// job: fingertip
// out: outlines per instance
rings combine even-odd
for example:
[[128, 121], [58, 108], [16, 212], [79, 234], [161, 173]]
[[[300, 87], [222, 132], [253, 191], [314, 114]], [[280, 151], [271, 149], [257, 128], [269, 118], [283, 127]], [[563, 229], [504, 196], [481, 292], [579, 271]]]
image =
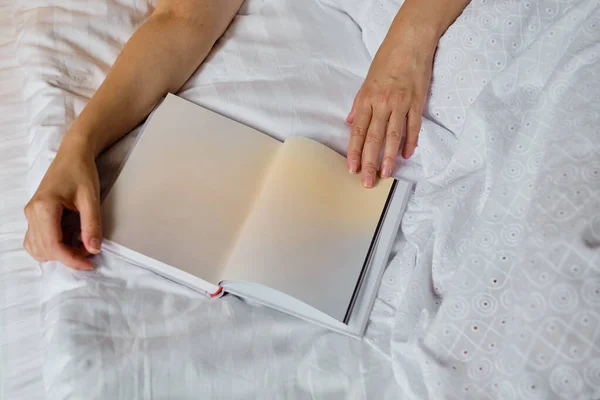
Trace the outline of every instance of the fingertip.
[[90, 264], [90, 265], [83, 264], [78, 266], [75, 269], [82, 271], [93, 271], [94, 269], [93, 265]]
[[100, 254], [101, 250], [101, 240], [97, 238], [93, 237], [92, 237], [85, 243], [85, 247], [88, 252], [95, 255]]
[[90, 271], [95, 269], [91, 259], [88, 258], [84, 256], [84, 252], [82, 250], [80, 254], [75, 255], [72, 261], [74, 263], [71, 265], [74, 269], [79, 270], [86, 271]]
[[90, 259], [78, 256], [75, 256], [69, 260], [57, 260], [62, 264], [72, 269], [79, 271], [93, 271], [94, 267]]
[[382, 168], [380, 173], [382, 178], [388, 178], [391, 176], [393, 168], [393, 166], [392, 164], [391, 166], [389, 161], [384, 161]]
[[364, 188], [372, 188], [374, 185], [374, 179], [375, 181], [373, 174], [367, 173], [365, 173], [362, 175], [361, 182]]
[[100, 210], [100, 205], [96, 195], [93, 193], [83, 191], [76, 205], [78, 208], [80, 214], [81, 224], [81, 234], [83, 245], [88, 253], [93, 254], [98, 254], [101, 252], [102, 228]]
[[58, 261], [64, 265], [72, 268], [78, 270], [84, 270], [89, 271], [94, 269], [93, 265], [90, 259], [86, 258], [84, 249], [83, 247], [77, 248], [71, 248], [67, 246], [62, 243], [60, 243], [55, 246], [52, 254], [52, 258]]
[[403, 151], [403, 158], [407, 160], [414, 154], [415, 148], [414, 146], [409, 146], [411, 147], [405, 147]]

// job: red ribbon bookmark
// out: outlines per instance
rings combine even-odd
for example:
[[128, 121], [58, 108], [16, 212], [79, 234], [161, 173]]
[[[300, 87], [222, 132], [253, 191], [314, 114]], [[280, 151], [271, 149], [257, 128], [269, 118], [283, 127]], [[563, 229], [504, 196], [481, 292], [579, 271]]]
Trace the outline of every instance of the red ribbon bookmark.
[[219, 287], [217, 291], [209, 296], [212, 298], [219, 296], [219, 295], [222, 291], [222, 287]]

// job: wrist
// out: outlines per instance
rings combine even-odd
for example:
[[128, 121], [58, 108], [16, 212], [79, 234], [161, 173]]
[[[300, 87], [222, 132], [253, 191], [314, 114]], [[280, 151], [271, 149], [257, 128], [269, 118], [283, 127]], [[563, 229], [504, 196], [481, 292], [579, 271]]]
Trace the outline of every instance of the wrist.
[[439, 40], [456, 18], [462, 11], [469, 2], [469, 0], [405, 0], [395, 17], [391, 27], [388, 33], [389, 36], [393, 36], [397, 39], [401, 36], [408, 36], [413, 43], [423, 46], [432, 51], [435, 51]]
[[433, 58], [437, 47], [438, 37], [433, 28], [424, 26], [415, 26], [409, 23], [394, 20], [393, 29], [389, 30], [377, 53], [392, 65], [396, 64], [400, 66], [404, 65], [408, 62], [416, 66], [420, 66], [433, 62]]
[[416, 18], [412, 18], [408, 15], [402, 15], [399, 13], [394, 21], [392, 26], [385, 38], [385, 42], [398, 43], [405, 43], [420, 49], [422, 53], [434, 53], [440, 38], [444, 31], [437, 23], [420, 20]]
[[62, 141], [58, 153], [83, 158], [88, 158], [95, 159], [100, 153], [95, 142], [92, 134], [84, 131], [76, 130], [72, 128], [67, 132]]

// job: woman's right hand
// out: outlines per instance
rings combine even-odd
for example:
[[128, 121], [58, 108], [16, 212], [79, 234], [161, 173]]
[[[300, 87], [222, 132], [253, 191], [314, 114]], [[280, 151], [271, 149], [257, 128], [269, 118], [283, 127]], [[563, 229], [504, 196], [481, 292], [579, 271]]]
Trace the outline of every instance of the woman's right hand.
[[[66, 138], [34, 195], [25, 208], [25, 214], [28, 221], [28, 227], [23, 246], [33, 258], [40, 262], [54, 260], [72, 268], [80, 270], [92, 270], [93, 266], [87, 256], [100, 253], [102, 237], [101, 225], [99, 180], [93, 152], [87, 150], [85, 144], [70, 143]], [[77, 235], [80, 227], [81, 233], [80, 241]], [[78, 213], [81, 224], [76, 222]]]

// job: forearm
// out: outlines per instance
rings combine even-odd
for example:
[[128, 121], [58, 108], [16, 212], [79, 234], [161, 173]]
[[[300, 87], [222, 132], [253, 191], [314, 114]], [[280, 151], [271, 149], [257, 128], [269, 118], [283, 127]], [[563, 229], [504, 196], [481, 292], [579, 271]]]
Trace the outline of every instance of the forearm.
[[226, 28], [234, 14], [241, 4], [243, 0], [204, 0], [193, 3], [196, 17], [185, 16], [158, 8], [147, 21], [129, 40], [104, 81], [98, 90], [67, 133], [61, 147], [75, 147], [96, 157], [101, 151], [118, 140], [143, 120], [162, 96], [169, 92], [175, 92], [184, 84], [206, 57], [214, 44]]
[[[421, 44], [428, 51], [434, 51], [440, 38], [461, 13], [471, 0], [406, 0], [401, 7], [394, 20], [386, 37], [387, 41], [406, 40]], [[408, 35], [412, 37], [405, 37]]]

